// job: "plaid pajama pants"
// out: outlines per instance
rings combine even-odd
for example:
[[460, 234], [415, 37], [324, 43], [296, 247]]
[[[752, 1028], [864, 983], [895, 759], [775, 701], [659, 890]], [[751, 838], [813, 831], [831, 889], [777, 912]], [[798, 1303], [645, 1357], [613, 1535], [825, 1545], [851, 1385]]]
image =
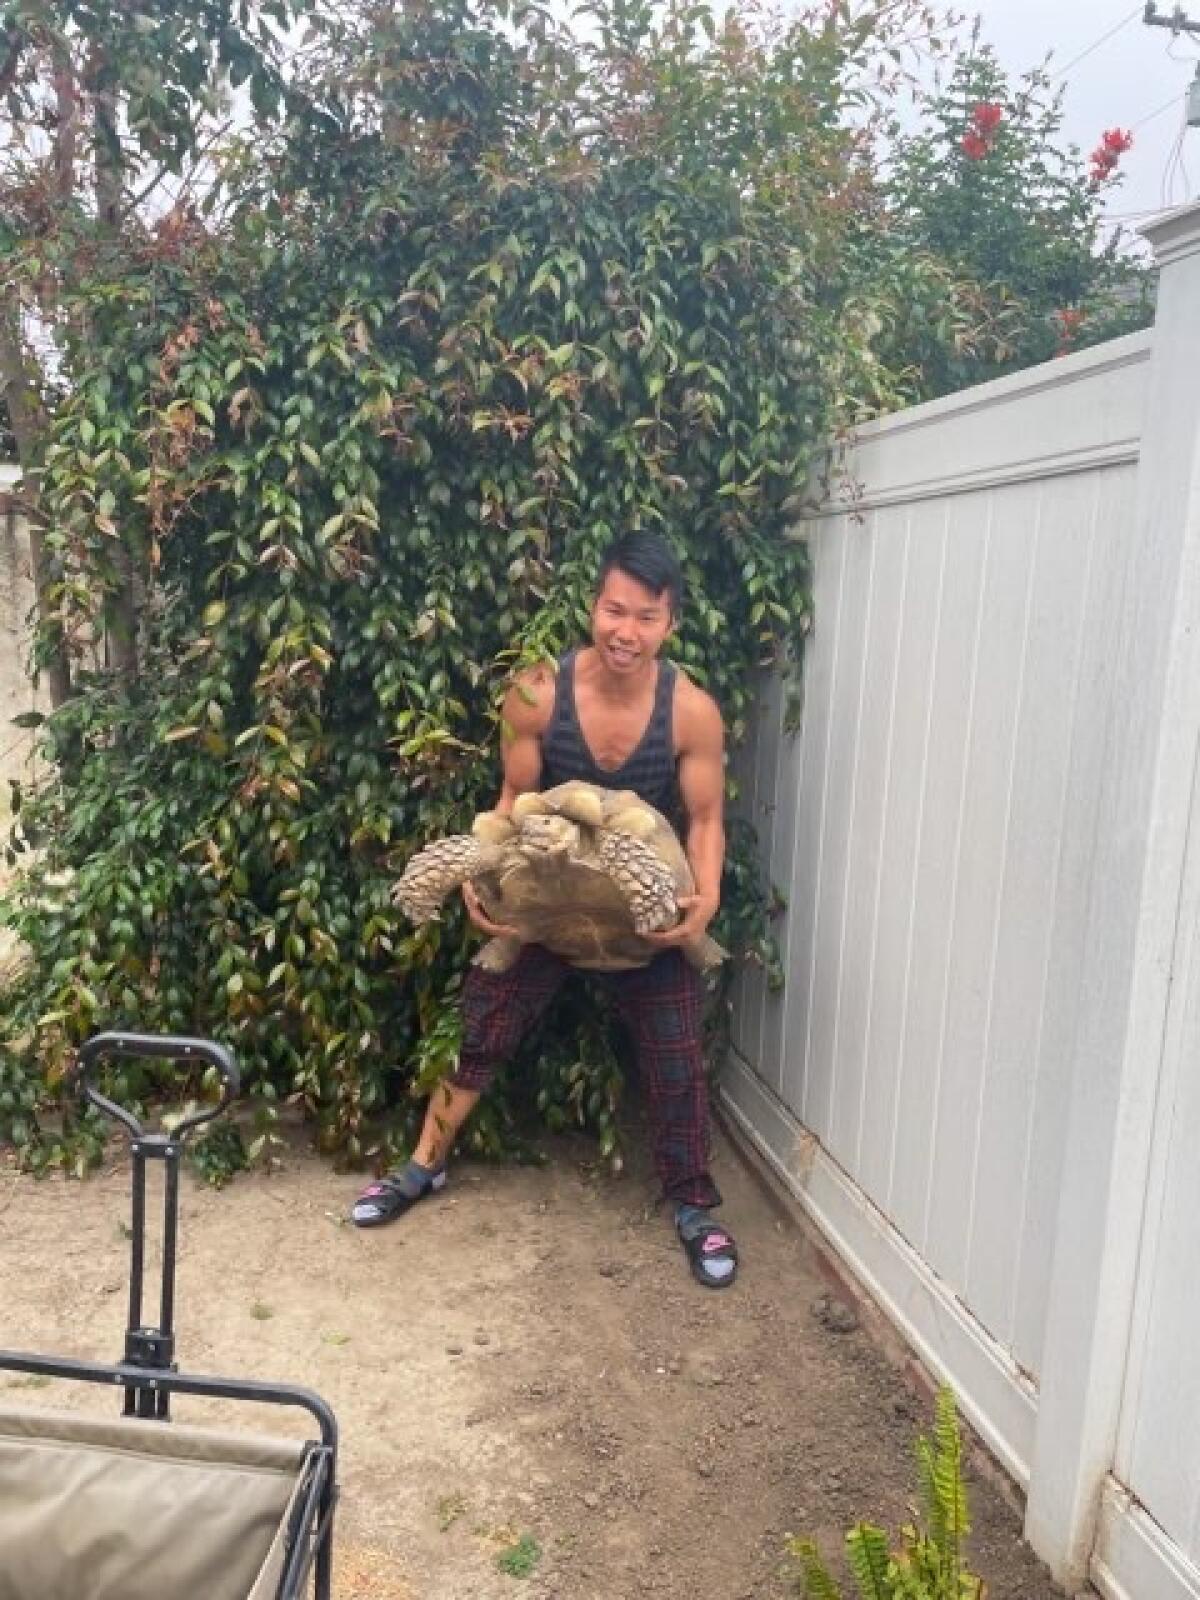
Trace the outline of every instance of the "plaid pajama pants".
[[[709, 1110], [702, 1044], [703, 982], [678, 951], [667, 951], [645, 967], [601, 976], [611, 985], [618, 1010], [632, 1034], [647, 1095], [654, 1161], [667, 1198], [712, 1208], [721, 1203], [720, 1193], [708, 1172]], [[540, 946], [527, 945], [509, 971], [493, 974], [473, 965], [468, 974], [463, 993], [463, 1038], [458, 1067], [450, 1081], [458, 1087], [484, 1092], [497, 1071], [545, 1009], [571, 970], [562, 960]]]

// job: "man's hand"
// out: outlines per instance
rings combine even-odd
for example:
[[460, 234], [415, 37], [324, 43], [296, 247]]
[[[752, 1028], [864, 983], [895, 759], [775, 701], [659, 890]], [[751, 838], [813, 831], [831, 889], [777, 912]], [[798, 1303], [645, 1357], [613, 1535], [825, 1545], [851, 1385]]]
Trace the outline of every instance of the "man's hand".
[[674, 927], [644, 935], [648, 942], [663, 950], [684, 945], [703, 935], [719, 908], [719, 899], [695, 894], [677, 897], [677, 906], [683, 914], [682, 918]]
[[519, 931], [513, 927], [496, 923], [488, 918], [476, 893], [469, 881], [464, 881], [461, 890], [464, 903], [471, 922], [481, 931], [491, 937], [505, 937], [521, 939]]

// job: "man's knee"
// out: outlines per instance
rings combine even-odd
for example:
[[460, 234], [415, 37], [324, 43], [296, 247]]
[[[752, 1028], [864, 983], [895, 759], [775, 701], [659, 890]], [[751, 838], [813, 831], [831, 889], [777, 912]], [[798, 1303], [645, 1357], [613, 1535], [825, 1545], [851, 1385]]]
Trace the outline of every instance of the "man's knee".
[[458, 1090], [467, 1090], [481, 1095], [489, 1089], [494, 1079], [500, 1063], [478, 1055], [462, 1057], [461, 1053], [454, 1071], [443, 1081], [452, 1088]]
[[481, 1093], [489, 1087], [499, 1068], [517, 1048], [525, 1034], [561, 982], [564, 971], [562, 962], [537, 946], [525, 946], [512, 968], [498, 974], [472, 964], [464, 983], [461, 1011], [463, 1029], [458, 1068], [449, 1080], [455, 1087], [471, 1089]]
[[640, 1037], [649, 1042], [661, 1043], [664, 1047], [687, 1048], [701, 1040], [705, 995], [703, 980], [678, 951], [669, 951], [657, 957], [646, 967], [617, 975], [617, 995], [619, 1007]]

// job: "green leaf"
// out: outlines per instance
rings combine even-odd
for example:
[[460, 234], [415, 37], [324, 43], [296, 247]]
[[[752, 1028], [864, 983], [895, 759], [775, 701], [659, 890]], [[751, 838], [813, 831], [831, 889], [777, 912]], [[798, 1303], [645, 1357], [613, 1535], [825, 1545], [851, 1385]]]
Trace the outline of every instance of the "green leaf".
[[842, 1600], [841, 1594], [829, 1573], [814, 1542], [807, 1539], [791, 1539], [788, 1543], [789, 1552], [801, 1565], [804, 1587], [804, 1600]]
[[893, 1600], [894, 1588], [890, 1578], [891, 1560], [886, 1534], [882, 1530], [867, 1523], [860, 1523], [846, 1533], [846, 1550], [847, 1560], [857, 1582], [862, 1600]]

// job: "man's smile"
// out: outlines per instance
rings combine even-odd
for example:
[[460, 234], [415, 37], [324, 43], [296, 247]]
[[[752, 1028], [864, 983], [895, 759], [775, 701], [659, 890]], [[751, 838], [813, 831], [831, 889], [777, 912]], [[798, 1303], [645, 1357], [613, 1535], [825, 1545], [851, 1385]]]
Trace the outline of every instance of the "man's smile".
[[633, 663], [638, 659], [639, 653], [635, 648], [615, 643], [609, 643], [607, 647], [607, 653], [614, 663], [618, 665], [628, 665]]

